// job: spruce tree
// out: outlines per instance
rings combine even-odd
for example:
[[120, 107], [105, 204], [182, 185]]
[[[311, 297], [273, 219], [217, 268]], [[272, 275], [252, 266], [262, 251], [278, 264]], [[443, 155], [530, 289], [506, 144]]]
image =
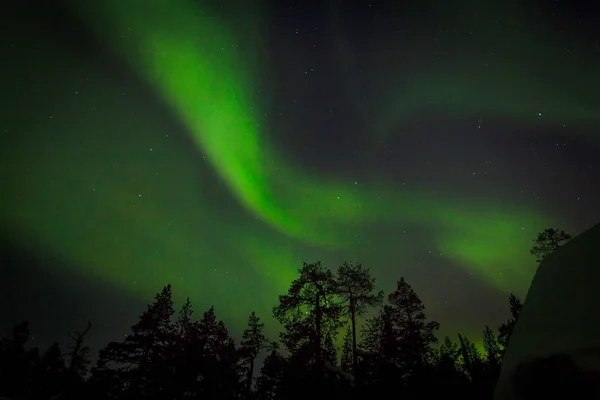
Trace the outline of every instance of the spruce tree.
[[415, 369], [426, 364], [430, 355], [431, 345], [437, 342], [435, 333], [439, 328], [439, 324], [435, 321], [428, 321], [425, 312], [425, 307], [417, 294], [403, 277], [398, 281], [396, 290], [388, 295], [388, 303], [383, 310], [389, 315], [394, 343], [389, 343], [393, 348], [393, 356], [397, 364], [407, 370]]

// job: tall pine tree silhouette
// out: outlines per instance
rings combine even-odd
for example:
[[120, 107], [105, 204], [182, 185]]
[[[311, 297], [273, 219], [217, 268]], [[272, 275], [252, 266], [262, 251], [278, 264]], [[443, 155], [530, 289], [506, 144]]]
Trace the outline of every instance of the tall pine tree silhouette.
[[266, 337], [263, 333], [264, 325], [254, 311], [249, 316], [247, 328], [243, 332], [240, 350], [245, 361], [248, 365], [247, 370], [246, 382], [247, 386], [247, 393], [249, 397], [251, 391], [253, 380], [256, 359], [261, 351], [268, 348], [269, 343]]
[[323, 347], [325, 332], [338, 330], [340, 323], [341, 307], [335, 302], [336, 290], [336, 284], [334, 276], [330, 270], [323, 267], [320, 262], [310, 264], [305, 263], [299, 271], [299, 277], [292, 282], [287, 294], [279, 296], [279, 304], [273, 308], [273, 316], [284, 326], [284, 331], [279, 336], [289, 352], [293, 354], [301, 354], [307, 363], [313, 362], [317, 369], [323, 368]]
[[357, 366], [357, 339], [356, 318], [368, 310], [368, 308], [380, 305], [383, 299], [383, 291], [374, 294], [375, 286], [375, 279], [371, 277], [369, 270], [360, 264], [352, 264], [344, 263], [338, 269], [336, 277], [337, 292], [345, 305], [344, 309], [350, 319], [351, 328], [352, 370], [356, 372]]
[[161, 395], [163, 391], [162, 379], [165, 378], [162, 368], [167, 362], [172, 348], [172, 330], [171, 318], [174, 313], [171, 286], [167, 285], [155, 296], [155, 300], [139, 318], [138, 322], [131, 327], [131, 333], [126, 336], [124, 342], [112, 342], [100, 351], [98, 361], [93, 373], [98, 381], [102, 381], [107, 396], [118, 397], [122, 396], [139, 397], [156, 397]]
[[340, 362], [340, 366], [343, 371], [351, 373], [354, 371], [353, 359], [352, 338], [352, 331], [350, 326], [346, 330], [344, 337]]
[[200, 345], [197, 349], [203, 362], [199, 371], [198, 378], [200, 389], [200, 395], [207, 398], [220, 399], [234, 399], [240, 395], [240, 378], [241, 372], [238, 365], [239, 359], [235, 343], [223, 321], [217, 320], [213, 306], [211, 307], [197, 323], [197, 340]]
[[438, 341], [434, 333], [439, 329], [439, 323], [427, 320], [425, 313], [425, 307], [419, 297], [403, 277], [397, 283], [397, 289], [388, 295], [388, 305], [384, 306], [385, 312], [390, 317], [391, 332], [394, 336], [394, 357], [397, 364], [407, 370], [415, 369], [426, 364], [432, 345]]

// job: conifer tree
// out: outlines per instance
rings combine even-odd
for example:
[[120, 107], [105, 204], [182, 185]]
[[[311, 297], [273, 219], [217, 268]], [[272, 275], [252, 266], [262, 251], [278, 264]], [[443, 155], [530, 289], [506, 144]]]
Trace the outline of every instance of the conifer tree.
[[510, 312], [511, 316], [507, 321], [498, 328], [499, 329], [498, 342], [500, 346], [500, 351], [502, 356], [503, 356], [508, 346], [511, 335], [516, 324], [521, 310], [523, 305], [519, 298], [515, 295], [512, 292], [509, 296]]
[[161, 363], [165, 364], [172, 348], [172, 336], [173, 328], [170, 317], [174, 314], [171, 285], [167, 285], [155, 297], [154, 301], [140, 317], [138, 321], [131, 329], [131, 334], [127, 334], [123, 342], [112, 342], [100, 351], [97, 365], [94, 370], [95, 380], [103, 381], [107, 395], [114, 396], [125, 393], [132, 397], [143, 396], [159, 396], [162, 390], [161, 378], [165, 378]]
[[204, 397], [223, 399], [233, 399], [240, 395], [240, 371], [238, 367], [239, 358], [235, 343], [222, 320], [217, 320], [214, 307], [211, 307], [197, 323], [197, 340], [200, 346], [196, 348], [202, 361], [199, 372], [200, 395]]
[[571, 235], [562, 230], [550, 228], [539, 233], [534, 241], [534, 244], [530, 251], [530, 254], [536, 257], [536, 262], [541, 262], [565, 242], [571, 239]]
[[172, 358], [169, 364], [173, 378], [172, 385], [178, 388], [170, 393], [171, 397], [176, 397], [176, 393], [190, 398], [198, 392], [198, 379], [201, 374], [201, 369], [203, 353], [202, 345], [199, 339], [198, 322], [192, 319], [194, 312], [192, 304], [188, 297], [180, 309], [175, 323], [173, 329], [173, 337]]
[[383, 308], [390, 318], [391, 326], [391, 332], [394, 337], [394, 357], [397, 364], [405, 369], [410, 370], [425, 365], [430, 355], [431, 345], [437, 342], [435, 332], [439, 327], [439, 323], [427, 320], [425, 313], [425, 307], [419, 297], [403, 277], [398, 281], [396, 290], [388, 295], [388, 304]]
[[287, 294], [279, 296], [279, 304], [273, 308], [273, 316], [283, 325], [284, 330], [280, 335], [281, 340], [289, 352], [295, 355], [302, 355], [306, 363], [312, 362], [320, 369], [323, 365], [323, 350], [324, 338], [327, 332], [335, 332], [341, 324], [340, 319], [341, 308], [335, 301], [336, 289], [334, 276], [330, 270], [323, 267], [320, 262], [310, 264], [304, 263], [303, 267], [298, 271], [300, 276], [292, 282]]
[[466, 336], [459, 334], [460, 352], [459, 362], [462, 368], [471, 380], [475, 380], [480, 379], [482, 363], [482, 359], [481, 354], [473, 342]]
[[344, 304], [344, 310], [350, 319], [350, 323], [352, 356], [352, 369], [356, 371], [357, 363], [357, 354], [356, 350], [357, 344], [357, 339], [356, 318], [364, 313], [370, 307], [374, 307], [382, 303], [383, 297], [383, 291], [374, 294], [375, 286], [375, 279], [371, 277], [369, 270], [360, 264], [352, 264], [344, 263], [338, 268], [336, 279], [337, 291]]
[[499, 366], [501, 359], [501, 350], [497, 339], [494, 333], [490, 327], [486, 324], [483, 334], [483, 345], [485, 352], [485, 358], [488, 364], [493, 367], [495, 366]]
[[247, 393], [249, 394], [251, 390], [253, 379], [256, 359], [261, 351], [267, 348], [269, 344], [267, 338], [263, 333], [264, 325], [254, 311], [249, 316], [247, 328], [243, 332], [241, 344], [241, 352], [245, 362], [248, 364], [246, 380], [247, 388]]
[[281, 398], [282, 390], [282, 386], [284, 382], [284, 376], [287, 365], [286, 359], [280, 354], [275, 345], [270, 353], [266, 358], [260, 371], [260, 375], [257, 379], [256, 390], [256, 395], [259, 400], [273, 400]]
[[362, 328], [362, 338], [360, 343], [360, 347], [377, 354], [382, 354], [383, 322], [384, 324], [383, 315], [383, 310], [381, 310], [375, 315], [367, 318]]
[[343, 371], [351, 373], [353, 372], [352, 345], [352, 332], [350, 326], [346, 331], [344, 337], [341, 356], [340, 362], [340, 366]]

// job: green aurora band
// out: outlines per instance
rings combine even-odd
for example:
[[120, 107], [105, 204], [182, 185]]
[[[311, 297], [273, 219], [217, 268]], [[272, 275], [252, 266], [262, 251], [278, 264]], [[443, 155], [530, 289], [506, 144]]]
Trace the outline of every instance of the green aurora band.
[[[470, 0], [455, 2], [421, 3], [428, 11], [409, 21], [403, 20], [397, 37], [398, 49], [390, 48], [387, 41], [381, 49], [375, 42], [367, 60], [357, 57], [346, 37], [340, 34], [344, 30], [339, 15], [334, 11], [332, 20], [342, 75], [347, 77], [346, 86], [355, 103], [356, 112], [366, 121], [373, 121], [366, 116], [376, 112], [381, 117], [368, 124], [375, 138], [370, 138], [371, 144], [381, 142], [401, 122], [423, 110], [436, 110], [455, 116], [476, 116], [500, 117], [537, 125], [575, 123], [584, 130], [594, 130], [600, 120], [600, 102], [596, 88], [600, 86], [600, 77], [597, 73], [600, 64], [593, 58], [592, 45], [570, 34], [556, 35], [556, 23], [541, 15], [540, 10], [524, 9], [522, 2], [504, 1], [477, 2]], [[360, 69], [359, 65], [395, 65], [408, 59], [413, 68], [409, 74], [399, 74], [395, 81], [388, 81], [393, 72], [378, 74], [379, 80], [372, 83], [378, 101], [371, 102], [372, 109], [366, 110], [361, 91], [349, 76], [349, 71]], [[439, 26], [442, 33], [437, 36], [428, 31], [419, 34], [419, 27], [428, 24]], [[599, 142], [595, 131], [588, 140]]]
[[[416, 223], [437, 228], [431, 242], [447, 257], [499, 290], [525, 289], [533, 272], [533, 261], [527, 252], [534, 234], [556, 222], [535, 211], [496, 200], [462, 198], [414, 190], [392, 190], [384, 178], [361, 190], [343, 180], [310, 176], [300, 168], [286, 164], [262, 130], [264, 113], [255, 93], [268, 62], [250, 54], [261, 50], [261, 28], [247, 21], [261, 21], [260, 11], [249, 12], [235, 29], [215, 13], [186, 0], [177, 1], [108, 0], [103, 2], [74, 1], [73, 6], [102, 42], [117, 53], [152, 88], [185, 127], [196, 147], [195, 153], [162, 143], [162, 164], [170, 173], [158, 175], [149, 166], [147, 175], [136, 175], [126, 182], [120, 179], [136, 144], [122, 135], [120, 145], [108, 148], [101, 162], [88, 149], [107, 135], [100, 122], [70, 123], [68, 104], [54, 112], [57, 136], [74, 130], [72, 142], [52, 140], [52, 133], [30, 127], [11, 154], [6, 154], [8, 171], [16, 173], [31, 165], [27, 180], [8, 183], [14, 189], [2, 208], [1, 221], [6, 232], [18, 232], [28, 242], [64, 257], [86, 273], [141, 296], [152, 294], [169, 281], [183, 287], [175, 292], [182, 296], [196, 292], [269, 309], [293, 279], [302, 259], [309, 261], [331, 251], [341, 257], [352, 252], [352, 235], [375, 224], [390, 227]], [[392, 107], [383, 113], [374, 133], [379, 136], [390, 133], [396, 123], [422, 107], [426, 98], [440, 97], [439, 107], [472, 115], [486, 110], [510, 117], [523, 111], [518, 94], [507, 89], [492, 101], [483, 101], [472, 84], [443, 73], [424, 75], [413, 82], [414, 90], [392, 101], [380, 101]], [[215, 179], [212, 174], [193, 169], [201, 155], [206, 158], [230, 195], [241, 207], [227, 215], [214, 214], [214, 196], [205, 189]], [[114, 119], [124, 132], [157, 130], [148, 119], [136, 118], [115, 106]], [[229, 277], [240, 285], [225, 294], [218, 292], [219, 278], [211, 272], [226, 265], [249, 265], [248, 271]], [[551, 109], [554, 116], [574, 120], [592, 115], [586, 107], [573, 105]], [[71, 77], [84, 78], [80, 61], [56, 49]], [[121, 90], [104, 81], [96, 95], [119, 97]], [[461, 91], [462, 109], [452, 109], [447, 102], [452, 91]], [[227, 310], [229, 317], [243, 322], [250, 310]], [[161, 185], [160, 191], [138, 195], [138, 188]], [[410, 252], [409, 246], [395, 242], [394, 250]], [[538, 94], [551, 103], [553, 93]], [[36, 147], [27, 146], [28, 140], [40, 141]], [[162, 140], [148, 134], [151, 144]], [[268, 290], [243, 291], [249, 286]], [[305, 246], [306, 252], [298, 253], [299, 246]], [[63, 164], [55, 161], [63, 155]]]

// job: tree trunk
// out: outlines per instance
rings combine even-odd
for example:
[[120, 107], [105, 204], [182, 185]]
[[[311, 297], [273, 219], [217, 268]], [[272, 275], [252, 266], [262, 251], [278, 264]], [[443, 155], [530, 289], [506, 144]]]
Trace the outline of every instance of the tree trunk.
[[315, 313], [316, 317], [315, 324], [315, 350], [316, 352], [315, 357], [315, 361], [318, 369], [321, 367], [322, 356], [321, 351], [321, 312], [322, 314], [320, 303], [320, 295], [321, 294], [317, 293], [316, 298], [316, 302]]
[[86, 329], [81, 333], [77, 333], [77, 336], [72, 336], [75, 342], [75, 345], [71, 353], [70, 357], [70, 361], [68, 370], [73, 376], [77, 372], [76, 369], [79, 365], [81, 361], [80, 358], [80, 353], [83, 342], [84, 337], [91, 328], [91, 323], [92, 322], [88, 321], [88, 325]]
[[251, 398], [252, 382], [253, 382], [254, 364], [255, 360], [253, 356], [249, 361], [249, 366], [247, 378], [248, 382], [247, 391], [247, 399]]
[[352, 356], [353, 374], [356, 380], [357, 364], [357, 354], [356, 350], [357, 346], [356, 333], [356, 313], [354, 301], [352, 298], [350, 301], [351, 320], [352, 338]]

